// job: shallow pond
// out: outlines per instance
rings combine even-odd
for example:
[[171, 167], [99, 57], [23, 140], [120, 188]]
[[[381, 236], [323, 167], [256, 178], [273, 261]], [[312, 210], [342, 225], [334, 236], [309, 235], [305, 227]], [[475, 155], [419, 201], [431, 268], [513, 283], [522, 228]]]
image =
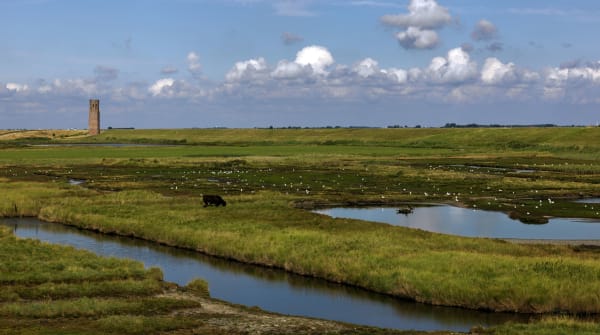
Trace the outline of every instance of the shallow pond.
[[591, 240], [600, 239], [600, 220], [575, 219], [563, 218], [551, 218], [547, 224], [526, 224], [510, 218], [504, 213], [463, 208], [445, 205], [438, 206], [414, 207], [412, 214], [397, 214], [396, 208], [334, 208], [318, 210], [314, 212], [338, 218], [348, 218], [386, 223], [394, 225], [421, 229], [434, 232], [471, 237], [507, 238], [522, 239], [554, 239], [577, 240]]
[[202, 278], [208, 281], [211, 297], [249, 306], [258, 306], [263, 309], [280, 313], [313, 317], [388, 328], [426, 330], [448, 330], [465, 332], [475, 325], [483, 325], [488, 326], [509, 321], [527, 322], [528, 316], [500, 313], [489, 313], [453, 308], [437, 307], [404, 301], [346, 286], [333, 284], [320, 280], [293, 275], [282, 271], [247, 265], [206, 256], [189, 251], [166, 247], [143, 241], [104, 235], [84, 231], [58, 224], [46, 223], [31, 218], [5, 219], [3, 224], [11, 227], [17, 236], [25, 238], [33, 238], [57, 244], [69, 245], [92, 251], [100, 255], [134, 259], [143, 262], [146, 267], [158, 266], [162, 269], [166, 281], [184, 285], [194, 278]]
[[587, 198], [583, 199], [579, 199], [574, 202], [581, 203], [596, 204], [600, 204], [600, 198]]

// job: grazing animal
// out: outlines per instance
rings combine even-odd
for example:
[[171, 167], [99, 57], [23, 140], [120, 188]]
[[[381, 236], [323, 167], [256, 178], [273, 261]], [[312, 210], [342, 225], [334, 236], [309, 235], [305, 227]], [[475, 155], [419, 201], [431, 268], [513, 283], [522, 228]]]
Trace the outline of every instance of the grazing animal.
[[226, 202], [221, 196], [217, 195], [203, 195], [204, 208], [211, 205], [215, 205], [217, 207], [221, 205], [226, 207]]

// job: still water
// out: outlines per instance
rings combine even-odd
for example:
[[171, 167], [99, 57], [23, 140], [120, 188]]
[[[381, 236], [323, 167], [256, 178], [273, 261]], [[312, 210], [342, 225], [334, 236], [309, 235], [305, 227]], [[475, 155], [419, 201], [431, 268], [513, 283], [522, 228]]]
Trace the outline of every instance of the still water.
[[396, 208], [334, 208], [318, 210], [314, 212], [338, 218], [348, 218], [387, 223], [393, 225], [416, 228], [434, 232], [471, 237], [505, 238], [524, 239], [555, 239], [578, 240], [591, 240], [600, 239], [600, 220], [575, 219], [571, 218], [551, 218], [547, 224], [526, 224], [510, 218], [506, 214], [499, 212], [476, 210], [451, 206], [428, 206], [426, 207], [415, 207], [412, 213], [407, 215], [396, 213]]
[[104, 235], [84, 231], [58, 224], [46, 223], [31, 218], [5, 219], [2, 224], [11, 227], [17, 236], [24, 238], [32, 238], [57, 244], [69, 245], [82, 249], [86, 249], [100, 255], [134, 259], [144, 263], [146, 267], [161, 267], [165, 280], [183, 285], [195, 278], [202, 278], [208, 281], [212, 297], [247, 306], [258, 306], [265, 310], [286, 314], [314, 317], [387, 328], [424, 330], [429, 331], [438, 330], [467, 331], [474, 325], [490, 326], [510, 321], [527, 322], [528, 316], [500, 313], [487, 313], [454, 308], [436, 307], [404, 301], [354, 288], [330, 283], [324, 281], [290, 274], [282, 271], [232, 262], [202, 255], [194, 252], [162, 246], [143, 241]]
[[580, 203], [595, 204], [600, 204], [600, 198], [587, 198], [583, 199], [579, 199], [574, 202]]

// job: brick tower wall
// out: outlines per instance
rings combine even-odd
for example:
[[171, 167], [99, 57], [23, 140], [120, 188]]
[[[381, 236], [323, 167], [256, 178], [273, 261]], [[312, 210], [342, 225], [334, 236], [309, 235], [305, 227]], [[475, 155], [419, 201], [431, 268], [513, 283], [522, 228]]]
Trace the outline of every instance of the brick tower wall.
[[99, 100], [95, 99], [90, 99], [89, 104], [90, 102], [89, 113], [89, 119], [88, 123], [89, 135], [98, 135], [100, 132], [100, 119]]

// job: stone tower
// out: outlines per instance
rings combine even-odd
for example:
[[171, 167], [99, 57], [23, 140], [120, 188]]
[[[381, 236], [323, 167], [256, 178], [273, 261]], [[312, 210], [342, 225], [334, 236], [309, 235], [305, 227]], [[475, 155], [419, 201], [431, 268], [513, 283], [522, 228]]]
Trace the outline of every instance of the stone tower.
[[98, 135], [100, 132], [100, 119], [99, 100], [97, 99], [90, 99], [89, 102], [89, 122], [88, 120], [89, 135]]

